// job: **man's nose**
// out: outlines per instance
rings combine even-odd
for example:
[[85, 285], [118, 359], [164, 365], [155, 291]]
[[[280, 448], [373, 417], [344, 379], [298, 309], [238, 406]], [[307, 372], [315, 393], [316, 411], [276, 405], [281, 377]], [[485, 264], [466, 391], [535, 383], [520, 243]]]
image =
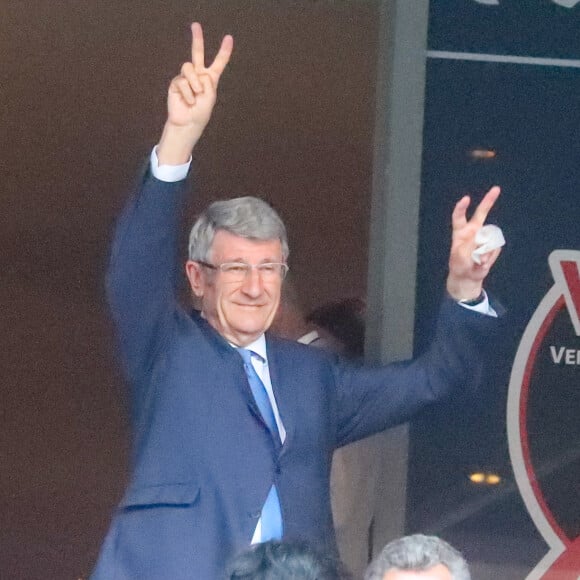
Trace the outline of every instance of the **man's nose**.
[[252, 267], [254, 268], [250, 268], [245, 277], [242, 286], [242, 291], [249, 296], [254, 297], [260, 296], [263, 290], [263, 282], [261, 274], [258, 268]]

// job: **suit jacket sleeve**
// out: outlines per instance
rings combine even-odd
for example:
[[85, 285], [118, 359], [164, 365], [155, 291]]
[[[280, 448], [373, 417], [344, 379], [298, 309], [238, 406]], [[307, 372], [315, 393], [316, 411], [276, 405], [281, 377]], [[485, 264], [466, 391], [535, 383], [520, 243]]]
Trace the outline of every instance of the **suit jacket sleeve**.
[[446, 296], [441, 306], [434, 337], [428, 350], [415, 360], [376, 367], [354, 367], [347, 365], [337, 365], [336, 373], [338, 421], [337, 436], [338, 447], [407, 421], [426, 406], [453, 394], [458, 389], [474, 390], [480, 386], [487, 352], [499, 325], [498, 319], [465, 309]]
[[114, 238], [107, 280], [107, 296], [118, 333], [121, 352], [131, 384], [140, 384], [153, 365], [170, 328], [169, 321], [175, 311], [178, 274], [177, 261], [177, 241], [179, 232], [180, 208], [185, 189], [185, 181], [168, 183], [156, 180], [147, 169], [139, 185], [139, 189], [125, 209], [118, 222]]

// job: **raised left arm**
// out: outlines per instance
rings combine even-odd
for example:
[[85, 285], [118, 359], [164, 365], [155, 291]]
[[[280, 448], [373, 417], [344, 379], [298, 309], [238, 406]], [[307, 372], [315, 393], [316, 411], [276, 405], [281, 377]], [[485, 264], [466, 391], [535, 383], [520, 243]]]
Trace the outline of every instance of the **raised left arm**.
[[484, 226], [486, 218], [500, 194], [500, 187], [494, 186], [486, 194], [476, 209], [471, 219], [467, 220], [466, 213], [471, 200], [469, 196], [465, 196], [456, 204], [452, 216], [452, 240], [449, 261], [449, 272], [446, 285], [449, 295], [457, 301], [475, 299], [481, 295], [484, 280], [500, 254], [501, 248], [497, 248], [481, 256], [480, 264], [473, 261], [472, 254], [476, 247], [475, 237], [480, 229]]

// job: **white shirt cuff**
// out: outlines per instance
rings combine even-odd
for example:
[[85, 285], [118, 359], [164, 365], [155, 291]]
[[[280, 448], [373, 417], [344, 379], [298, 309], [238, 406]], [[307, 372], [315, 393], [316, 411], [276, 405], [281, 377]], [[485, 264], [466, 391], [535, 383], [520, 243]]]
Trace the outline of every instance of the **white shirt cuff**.
[[497, 318], [497, 312], [491, 306], [486, 292], [483, 290], [484, 297], [483, 301], [478, 304], [474, 306], [470, 306], [458, 301], [458, 304], [465, 308], [479, 313]]
[[159, 165], [159, 162], [157, 154], [157, 146], [155, 146], [152, 151], [150, 156], [151, 172], [156, 179], [166, 182], [175, 182], [180, 181], [186, 178], [191, 162], [191, 156], [187, 163], [179, 165]]

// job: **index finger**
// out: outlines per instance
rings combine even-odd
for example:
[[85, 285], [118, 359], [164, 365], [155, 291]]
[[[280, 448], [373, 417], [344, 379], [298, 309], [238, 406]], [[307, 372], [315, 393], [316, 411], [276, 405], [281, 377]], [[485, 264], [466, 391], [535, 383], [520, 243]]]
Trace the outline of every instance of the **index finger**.
[[203, 31], [200, 23], [194, 22], [191, 27], [192, 33], [192, 62], [196, 71], [197, 72], [201, 72], [205, 69], [204, 54], [204, 46]]
[[488, 191], [482, 200], [477, 207], [470, 221], [473, 221], [483, 226], [488, 215], [495, 203], [500, 194], [501, 189], [497, 186], [494, 186]]
[[233, 37], [230, 35], [225, 35], [223, 39], [219, 50], [214, 60], [208, 69], [219, 79], [219, 78], [229, 62], [233, 49]]

